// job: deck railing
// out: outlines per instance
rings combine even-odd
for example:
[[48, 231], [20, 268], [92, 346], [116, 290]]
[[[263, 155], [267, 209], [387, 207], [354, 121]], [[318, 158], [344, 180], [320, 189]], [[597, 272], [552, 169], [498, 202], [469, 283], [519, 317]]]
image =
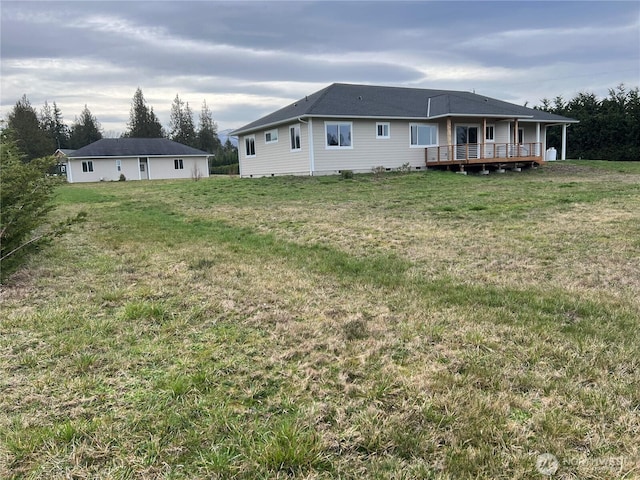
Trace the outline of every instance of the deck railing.
[[524, 143], [520, 144], [512, 143], [496, 143], [493, 142], [481, 144], [466, 144], [426, 147], [425, 152], [425, 159], [427, 164], [436, 163], [481, 163], [483, 160], [488, 162], [495, 161], [502, 159], [506, 161], [516, 161], [520, 159], [532, 160], [530, 159], [542, 160], [542, 146], [540, 142]]

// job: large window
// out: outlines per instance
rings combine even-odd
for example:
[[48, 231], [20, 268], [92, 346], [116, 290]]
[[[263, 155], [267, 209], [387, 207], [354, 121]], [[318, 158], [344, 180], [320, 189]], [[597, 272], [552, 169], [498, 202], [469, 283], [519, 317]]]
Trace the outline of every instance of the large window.
[[390, 138], [390, 123], [386, 122], [384, 123], [376, 123], [376, 138], [381, 139], [386, 139]]
[[255, 136], [251, 136], [245, 137], [245, 153], [246, 157], [253, 157], [256, 155], [255, 148]]
[[437, 135], [437, 125], [425, 124], [410, 124], [410, 145], [413, 147], [434, 146], [438, 144]]
[[82, 168], [83, 172], [93, 172], [94, 170], [92, 161], [83, 161], [82, 164]]
[[183, 159], [174, 159], [174, 169], [184, 169]]
[[325, 122], [326, 140], [326, 148], [352, 148], [352, 126], [351, 122]]
[[293, 151], [302, 149], [301, 148], [300, 129], [300, 125], [295, 125], [290, 127], [290, 142], [291, 150]]
[[265, 133], [265, 142], [266, 144], [273, 143], [277, 143], [278, 141], [278, 129], [273, 129], [266, 132]]

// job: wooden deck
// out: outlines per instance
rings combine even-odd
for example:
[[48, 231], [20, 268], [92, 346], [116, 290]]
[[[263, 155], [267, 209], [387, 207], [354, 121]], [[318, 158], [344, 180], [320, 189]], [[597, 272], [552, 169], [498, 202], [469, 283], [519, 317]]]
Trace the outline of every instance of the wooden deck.
[[534, 163], [540, 165], [544, 163], [541, 143], [525, 143], [521, 144], [505, 143], [491, 143], [481, 144], [445, 145], [443, 146], [425, 147], [425, 166], [478, 165], [492, 165], [525, 163]]

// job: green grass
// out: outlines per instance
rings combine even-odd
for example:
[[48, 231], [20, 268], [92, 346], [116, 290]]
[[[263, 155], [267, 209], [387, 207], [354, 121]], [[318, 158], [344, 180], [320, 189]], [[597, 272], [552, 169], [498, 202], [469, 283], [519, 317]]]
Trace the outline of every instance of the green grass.
[[198, 181], [119, 182], [64, 186], [57, 195], [59, 217], [81, 210], [90, 212], [88, 220], [44, 251], [3, 287], [0, 333], [0, 478], [435, 478], [544, 478], [535, 467], [540, 454], [551, 453], [559, 460], [558, 478], [633, 478], [640, 475], [640, 389], [640, 166], [635, 162], [559, 162], [520, 173], [463, 176], [440, 172], [339, 177], [240, 179], [225, 176]]

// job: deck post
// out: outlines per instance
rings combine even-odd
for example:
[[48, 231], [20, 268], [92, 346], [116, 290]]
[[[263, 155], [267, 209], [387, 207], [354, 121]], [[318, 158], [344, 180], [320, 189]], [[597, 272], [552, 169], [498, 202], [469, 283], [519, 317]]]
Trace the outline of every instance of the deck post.
[[566, 160], [566, 141], [567, 129], [567, 125], [566, 123], [562, 125], [562, 137], [561, 156], [561, 160]]

